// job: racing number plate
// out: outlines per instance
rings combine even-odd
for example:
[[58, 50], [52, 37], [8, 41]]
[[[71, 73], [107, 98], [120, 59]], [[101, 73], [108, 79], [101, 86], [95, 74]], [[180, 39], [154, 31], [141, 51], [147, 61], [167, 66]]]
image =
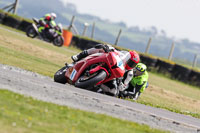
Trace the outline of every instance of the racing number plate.
[[72, 69], [71, 72], [70, 77], [69, 78], [73, 81], [74, 78], [77, 72], [76, 69]]

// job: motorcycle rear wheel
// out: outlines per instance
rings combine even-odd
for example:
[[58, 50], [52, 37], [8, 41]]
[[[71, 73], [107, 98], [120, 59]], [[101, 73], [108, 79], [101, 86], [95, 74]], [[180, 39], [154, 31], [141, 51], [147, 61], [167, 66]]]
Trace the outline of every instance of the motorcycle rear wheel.
[[66, 80], [65, 74], [67, 67], [68, 66], [66, 66], [62, 68], [57, 71], [54, 75], [54, 81], [60, 83], [64, 84], [67, 83], [67, 78]]
[[87, 78], [84, 77], [86, 76], [82, 76], [75, 82], [75, 86], [81, 88], [89, 90], [91, 90], [94, 86], [95, 85], [99, 82], [105, 79], [107, 75], [107, 74], [106, 72], [102, 70], [103, 71], [101, 71], [92, 77], [90, 78], [85, 77]]
[[53, 44], [56, 46], [60, 47], [64, 44], [64, 40], [62, 36], [58, 36], [53, 40]]
[[26, 31], [26, 35], [31, 38], [35, 38], [37, 36], [37, 32], [35, 30], [32, 25], [28, 27]]

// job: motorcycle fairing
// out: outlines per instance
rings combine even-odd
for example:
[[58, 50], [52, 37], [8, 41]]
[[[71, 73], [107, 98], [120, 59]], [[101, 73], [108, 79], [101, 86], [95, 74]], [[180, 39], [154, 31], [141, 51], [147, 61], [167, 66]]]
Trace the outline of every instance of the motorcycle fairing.
[[70, 83], [72, 81], [70, 80], [74, 78], [74, 73], [72, 76], [73, 69], [74, 71], [73, 65], [72, 65], [67, 68], [69, 69], [66, 69], [65, 76]]
[[[124, 75], [125, 71], [123, 68], [123, 63], [121, 59], [120, 59], [118, 55], [113, 52], [108, 52], [110, 53], [98, 53], [90, 55], [83, 59], [75, 63], [73, 68], [70, 68], [73, 70], [66, 71], [66, 72], [65, 76], [74, 83], [78, 80], [78, 79], [88, 67], [94, 64], [106, 64], [110, 74], [108, 75], [109, 77], [110, 78], [106, 78], [106, 80], [102, 82], [106, 82], [115, 78], [122, 77]], [[93, 73], [103, 69], [102, 67], [99, 67], [95, 69], [96, 70], [90, 69], [93, 70]], [[106, 69], [105, 67], [104, 71]], [[107, 73], [108, 73], [108, 71], [106, 71]], [[117, 67], [112, 67], [115, 66]]]
[[33, 23], [32, 24], [33, 27], [37, 33], [38, 34], [39, 34], [37, 26]]
[[104, 70], [107, 74], [108, 75], [109, 75], [108, 70], [107, 72], [106, 68], [99, 66], [98, 66], [94, 68], [89, 71], [89, 74], [92, 74], [100, 70]]
[[126, 70], [125, 69], [123, 62], [119, 56], [119, 55], [114, 54], [116, 53], [111, 53], [114, 58], [116, 59], [117, 67], [118, 67], [122, 70]]

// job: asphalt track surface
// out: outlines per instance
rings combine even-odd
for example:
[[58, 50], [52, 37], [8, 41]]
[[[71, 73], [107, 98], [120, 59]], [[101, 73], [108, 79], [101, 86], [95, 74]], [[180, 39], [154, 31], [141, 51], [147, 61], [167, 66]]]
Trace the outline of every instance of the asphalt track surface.
[[58, 83], [53, 82], [53, 79], [28, 71], [18, 68], [10, 66], [0, 64], [0, 89], [5, 89], [21, 94], [32, 97], [36, 99], [57, 104], [63, 105], [82, 110], [104, 114], [125, 120], [136, 122], [142, 124], [146, 124], [153, 128], [156, 128], [171, 131], [169, 132], [186, 133], [200, 133], [200, 119], [194, 118], [190, 116], [183, 115], [174, 113], [166, 110], [155, 108], [132, 102], [101, 94], [77, 88], [67, 84], [63, 85]]

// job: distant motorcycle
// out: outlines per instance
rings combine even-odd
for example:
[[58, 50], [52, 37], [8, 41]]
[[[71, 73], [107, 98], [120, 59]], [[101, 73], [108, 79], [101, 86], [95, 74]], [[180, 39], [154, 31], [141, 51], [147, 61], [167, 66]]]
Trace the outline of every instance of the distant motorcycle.
[[62, 46], [64, 42], [64, 38], [62, 36], [62, 25], [60, 24], [57, 25], [56, 28], [51, 28], [47, 30], [49, 31], [43, 31], [41, 34], [38, 30], [39, 26], [40, 28], [41, 26], [38, 19], [35, 18], [31, 19], [35, 22], [31, 24], [33, 25], [28, 26], [26, 31], [26, 35], [29, 37], [33, 38], [38, 37], [43, 40], [48, 42], [52, 42], [55, 46], [61, 47]]

